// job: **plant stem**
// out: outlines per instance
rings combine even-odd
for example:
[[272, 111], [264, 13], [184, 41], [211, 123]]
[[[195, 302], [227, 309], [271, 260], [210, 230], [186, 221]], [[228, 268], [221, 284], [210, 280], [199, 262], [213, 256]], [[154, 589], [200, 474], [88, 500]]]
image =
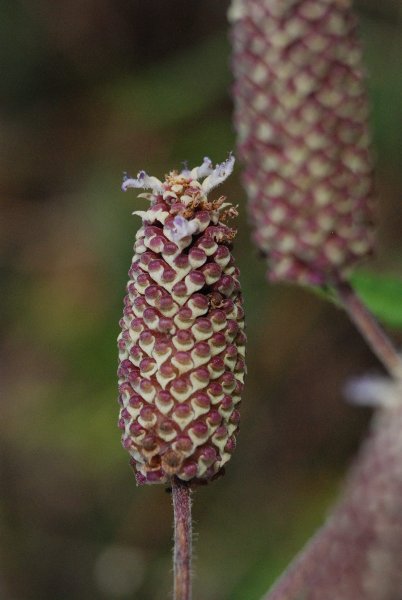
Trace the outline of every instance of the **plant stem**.
[[191, 600], [192, 593], [191, 588], [191, 569], [192, 547], [191, 495], [191, 492], [188, 484], [174, 476], [172, 479], [172, 492], [174, 516], [174, 600]]
[[341, 301], [350, 318], [365, 339], [368, 344], [391, 375], [397, 378], [402, 378], [402, 359], [386, 334], [382, 329], [374, 317], [357, 295], [349, 283], [342, 281], [334, 285], [334, 287]]

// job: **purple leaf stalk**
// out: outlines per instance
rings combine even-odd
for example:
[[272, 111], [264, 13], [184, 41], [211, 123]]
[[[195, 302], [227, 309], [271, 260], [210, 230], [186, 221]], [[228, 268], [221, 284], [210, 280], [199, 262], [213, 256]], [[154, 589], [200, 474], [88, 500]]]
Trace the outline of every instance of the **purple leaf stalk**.
[[326, 523], [264, 600], [397, 600], [402, 597], [402, 472], [400, 465], [402, 446], [402, 362], [392, 343], [348, 283], [348, 275], [355, 265], [372, 254], [374, 243], [373, 184], [367, 104], [361, 50], [356, 31], [357, 23], [349, 0], [233, 0], [229, 15], [232, 22], [235, 118], [239, 152], [244, 164], [243, 182], [249, 199], [249, 211], [255, 243], [267, 260], [269, 280], [332, 288], [350, 317], [392, 377], [387, 385], [367, 384], [363, 395], [379, 406], [370, 435], [348, 478], [343, 496]]
[[245, 344], [243, 304], [237, 268], [232, 253], [232, 242], [237, 232], [226, 223], [238, 213], [223, 195], [211, 200], [211, 192], [229, 176], [234, 167], [234, 158], [231, 154], [226, 161], [214, 167], [207, 157], [199, 167], [170, 172], [162, 181], [141, 171], [135, 179], [125, 176], [122, 187], [124, 192], [130, 188], [150, 190], [141, 194], [151, 203], [147, 210], [134, 212], [142, 218], [142, 225], [137, 233], [119, 337], [119, 378], [120, 426], [123, 446], [128, 450], [138, 484], [164, 483], [172, 488], [175, 519], [175, 600], [189, 600], [191, 596], [191, 515], [190, 486], [212, 480], [222, 473], [235, 448], [239, 422], [239, 407], [245, 371]]

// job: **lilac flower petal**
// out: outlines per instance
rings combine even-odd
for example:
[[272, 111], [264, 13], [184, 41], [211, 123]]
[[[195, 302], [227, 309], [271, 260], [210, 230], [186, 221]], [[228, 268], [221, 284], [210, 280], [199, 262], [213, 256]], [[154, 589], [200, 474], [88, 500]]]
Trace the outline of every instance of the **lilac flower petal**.
[[187, 178], [190, 178], [191, 176], [191, 171], [188, 166], [188, 161], [183, 161], [183, 168], [180, 173], [183, 176]]
[[207, 194], [221, 183], [227, 179], [233, 170], [235, 161], [235, 157], [231, 153], [227, 160], [217, 165], [210, 175], [203, 181], [202, 185], [202, 189], [206, 195]]
[[180, 215], [176, 215], [173, 221], [174, 226], [172, 230], [172, 240], [176, 242], [196, 232], [199, 226], [193, 221], [189, 221]]
[[389, 406], [394, 404], [395, 396], [399, 396], [396, 392], [396, 387], [393, 381], [382, 376], [365, 375], [365, 376], [353, 378], [348, 381], [344, 387], [344, 394], [346, 398], [350, 403], [361, 406], [380, 407]]
[[212, 173], [213, 171], [213, 167], [212, 162], [209, 157], [204, 157], [203, 162], [200, 166], [194, 168], [191, 172], [191, 178], [193, 179], [197, 179], [201, 178], [206, 177]]
[[155, 177], [147, 175], [145, 171], [140, 171], [137, 176], [137, 178], [130, 178], [125, 175], [124, 174], [122, 186], [122, 191], [126, 191], [130, 188], [151, 189], [154, 194], [163, 192], [163, 186], [161, 181]]

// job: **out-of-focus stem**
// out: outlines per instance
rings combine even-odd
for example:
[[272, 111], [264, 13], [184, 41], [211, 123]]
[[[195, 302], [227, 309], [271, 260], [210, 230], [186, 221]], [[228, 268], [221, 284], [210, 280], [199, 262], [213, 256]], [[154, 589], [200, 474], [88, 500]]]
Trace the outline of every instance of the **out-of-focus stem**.
[[343, 281], [334, 285], [337, 294], [349, 316], [373, 351], [391, 375], [397, 378], [402, 378], [402, 360], [394, 346], [388, 337], [369, 310], [368, 310], [349, 283]]
[[191, 600], [192, 595], [191, 584], [192, 535], [191, 506], [191, 493], [189, 485], [176, 477], [172, 478], [172, 491], [174, 515], [174, 600]]

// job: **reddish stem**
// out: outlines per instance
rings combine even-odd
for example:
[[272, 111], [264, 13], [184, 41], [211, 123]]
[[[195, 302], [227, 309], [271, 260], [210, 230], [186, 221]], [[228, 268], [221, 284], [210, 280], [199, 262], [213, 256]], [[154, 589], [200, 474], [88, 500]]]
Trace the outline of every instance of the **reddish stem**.
[[343, 305], [353, 323], [354, 323], [368, 344], [391, 375], [398, 378], [402, 378], [402, 360], [397, 351], [374, 317], [359, 298], [349, 283], [341, 281], [334, 286]]
[[172, 491], [174, 514], [174, 600], [191, 600], [192, 595], [191, 586], [192, 534], [191, 509], [191, 492], [188, 484], [174, 476], [172, 479]]

